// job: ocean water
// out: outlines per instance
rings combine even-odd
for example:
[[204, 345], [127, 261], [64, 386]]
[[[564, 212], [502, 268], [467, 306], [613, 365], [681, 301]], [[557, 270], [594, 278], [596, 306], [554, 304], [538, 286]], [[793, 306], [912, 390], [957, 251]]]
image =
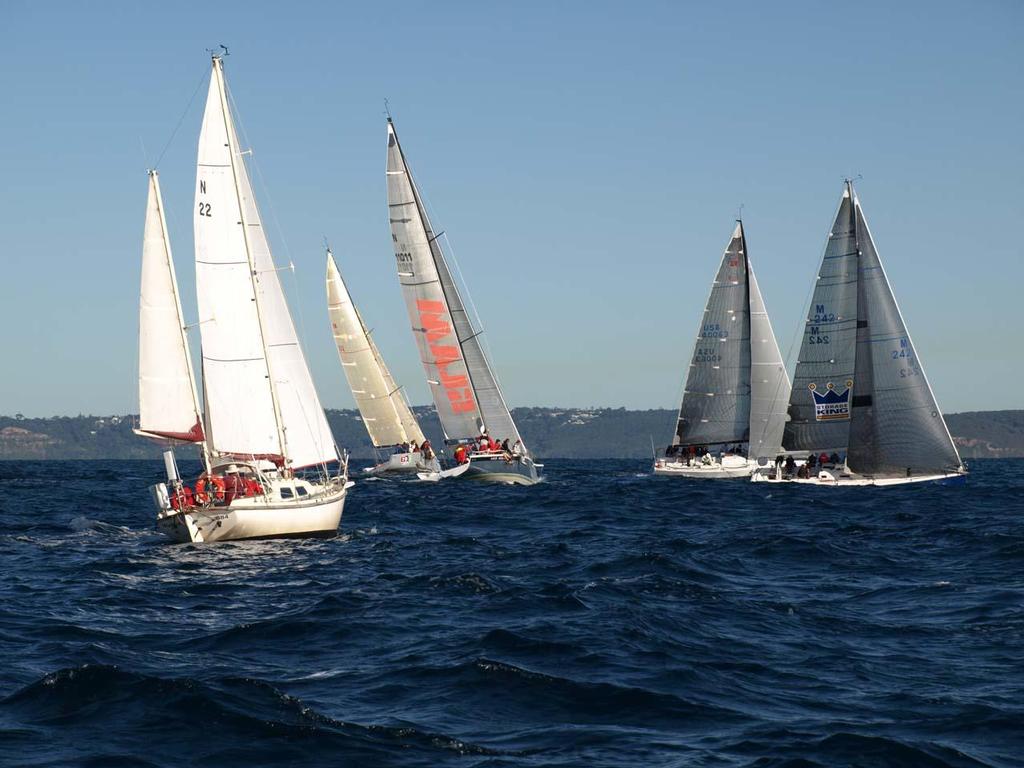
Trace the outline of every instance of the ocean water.
[[651, 477], [645, 461], [550, 462], [547, 482], [532, 488], [361, 480], [350, 494], [338, 537], [329, 540], [173, 545], [154, 532], [147, 485], [161, 478], [160, 462], [0, 463], [0, 764], [29, 766], [792, 766], [1024, 766], [1024, 461], [976, 462], [966, 486], [828, 490]]

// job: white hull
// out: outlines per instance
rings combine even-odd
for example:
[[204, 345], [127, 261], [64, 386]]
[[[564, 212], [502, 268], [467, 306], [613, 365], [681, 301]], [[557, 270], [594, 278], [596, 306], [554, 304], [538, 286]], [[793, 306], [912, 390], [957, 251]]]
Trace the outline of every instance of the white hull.
[[655, 475], [708, 479], [734, 479], [750, 477], [752, 473], [757, 467], [757, 463], [736, 457], [726, 457], [724, 464], [715, 461], [707, 465], [703, 464], [698, 461], [688, 465], [682, 462], [671, 462], [660, 459], [655, 462], [653, 469]]
[[386, 460], [372, 467], [365, 468], [362, 473], [370, 475], [378, 475], [390, 473], [427, 473], [440, 471], [440, 464], [436, 458], [427, 461], [423, 459], [421, 453], [403, 453], [390, 455]]
[[293, 500], [283, 500], [269, 495], [236, 499], [228, 506], [198, 507], [159, 516], [157, 522], [157, 529], [177, 542], [209, 542], [264, 538], [315, 537], [330, 537], [337, 533], [349, 484], [338, 484], [326, 486], [305, 486], [315, 491], [308, 496]]
[[437, 482], [446, 479], [450, 479], [458, 477], [466, 473], [469, 469], [469, 463], [467, 462], [445, 470], [438, 469], [437, 471], [423, 472], [417, 472], [418, 480], [430, 482]]
[[769, 470], [760, 467], [751, 477], [751, 481], [775, 484], [795, 484], [831, 487], [858, 487], [869, 486], [886, 487], [917, 483], [938, 482], [944, 484], [956, 484], [964, 482], [967, 472], [942, 473], [906, 476], [883, 476], [877, 477], [863, 476], [841, 470], [820, 470], [816, 476], [808, 478], [790, 477], [782, 477], [780, 472], [775, 478], [769, 478]]

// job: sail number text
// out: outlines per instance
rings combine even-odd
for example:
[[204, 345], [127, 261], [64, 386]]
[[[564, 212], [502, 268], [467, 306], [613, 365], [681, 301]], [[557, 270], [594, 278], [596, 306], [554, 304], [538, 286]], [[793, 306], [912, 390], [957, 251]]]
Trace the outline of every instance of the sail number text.
[[[198, 210], [197, 212], [199, 216], [208, 217], [212, 217], [211, 210], [211, 204], [200, 201], [198, 204]], [[200, 180], [199, 187], [200, 194], [206, 195], [206, 180]]]

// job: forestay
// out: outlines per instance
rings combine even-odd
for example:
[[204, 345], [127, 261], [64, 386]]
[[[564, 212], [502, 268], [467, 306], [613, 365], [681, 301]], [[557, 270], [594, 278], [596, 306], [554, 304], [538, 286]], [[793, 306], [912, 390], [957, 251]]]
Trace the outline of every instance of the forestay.
[[328, 250], [327, 257], [327, 288], [328, 308], [334, 339], [346, 377], [365, 426], [373, 444], [378, 447], [395, 445], [412, 441], [422, 444], [424, 437], [400, 391], [387, 369], [358, 311], [355, 307], [333, 257]]
[[426, 213], [401, 149], [393, 124], [389, 117], [387, 175], [389, 214], [399, 277], [413, 330], [445, 436], [450, 440], [477, 436], [483, 428], [494, 438], [522, 441], [480, 343], [480, 332], [474, 329], [459, 291]]
[[295, 332], [265, 234], [228, 106], [221, 59], [215, 58], [199, 145], [195, 218], [197, 286], [202, 334], [204, 386], [213, 449], [219, 453], [280, 457], [295, 468], [338, 460], [336, 448]]
[[855, 346], [857, 327], [857, 254], [852, 200], [848, 188], [842, 199], [824, 252], [806, 321], [789, 402], [790, 421], [786, 423], [783, 444], [790, 450], [844, 452], [848, 444], [851, 402], [857, 387], [854, 377]]
[[690, 365], [673, 445], [689, 445], [744, 442], [749, 438], [751, 405], [751, 383], [750, 322], [746, 255], [741, 225], [737, 224], [713, 283], [700, 326]]
[[150, 171], [148, 197], [144, 233], [140, 299], [139, 357], [139, 395], [140, 415], [139, 432], [158, 437], [198, 443], [204, 439], [202, 421], [165, 219], [157, 171]]
[[854, 207], [856, 237], [859, 250], [858, 315], [854, 379], [856, 391], [852, 404], [848, 466], [860, 474], [894, 474], [956, 471], [961, 465], [961, 460], [948, 432], [893, 294], [858, 200], [850, 185]]

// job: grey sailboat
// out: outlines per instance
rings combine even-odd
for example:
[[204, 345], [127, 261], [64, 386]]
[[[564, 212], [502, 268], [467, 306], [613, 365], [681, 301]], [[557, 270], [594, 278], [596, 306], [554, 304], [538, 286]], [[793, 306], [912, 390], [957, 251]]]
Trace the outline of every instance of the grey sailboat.
[[847, 181], [820, 267], [795, 372], [783, 444], [790, 452], [808, 456], [806, 463], [786, 470], [777, 464], [757, 470], [754, 481], [801, 482], [819, 485], [891, 485], [927, 481], [961, 481], [966, 471], [944, 421], [890, 286], [852, 183]]
[[513, 420], [481, 344], [482, 330], [474, 327], [447, 260], [429, 220], [417, 188], [409, 170], [390, 116], [388, 120], [387, 187], [390, 222], [399, 278], [415, 338], [447, 445], [455, 451], [460, 463], [456, 473], [482, 480], [529, 485], [539, 481], [538, 469]]
[[720, 264], [698, 330], [674, 437], [664, 457], [655, 461], [654, 472], [660, 475], [714, 478], [750, 477], [758, 457], [773, 456], [779, 451], [785, 418], [784, 399], [789, 389], [789, 381], [748, 254], [742, 222], [738, 221]]

